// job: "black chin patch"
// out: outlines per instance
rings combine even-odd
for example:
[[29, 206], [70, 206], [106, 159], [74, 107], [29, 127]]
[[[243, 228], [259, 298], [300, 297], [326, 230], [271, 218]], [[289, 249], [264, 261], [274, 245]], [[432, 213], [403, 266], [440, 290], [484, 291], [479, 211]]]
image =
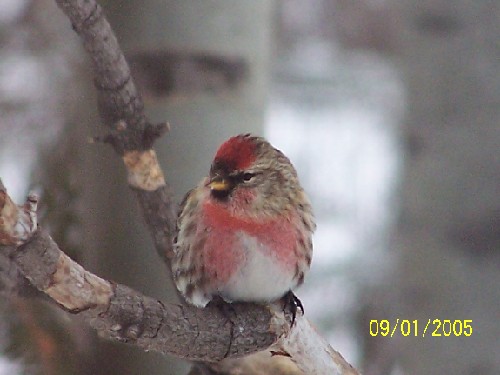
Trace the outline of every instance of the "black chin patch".
[[227, 200], [230, 194], [230, 190], [211, 190], [211, 196], [219, 200]]

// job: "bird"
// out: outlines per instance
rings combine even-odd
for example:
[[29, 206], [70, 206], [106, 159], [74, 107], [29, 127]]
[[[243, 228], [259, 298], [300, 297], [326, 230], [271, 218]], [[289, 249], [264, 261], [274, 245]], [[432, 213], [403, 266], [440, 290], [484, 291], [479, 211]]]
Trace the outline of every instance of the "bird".
[[304, 312], [302, 304], [292, 291], [302, 284], [311, 264], [313, 248], [312, 235], [316, 226], [311, 204], [299, 181], [296, 171], [289, 159], [279, 150], [275, 148], [264, 138], [248, 134], [240, 134], [225, 141], [217, 150], [208, 174], [198, 185], [187, 193], [182, 202], [177, 221], [177, 233], [173, 247], [172, 272], [176, 288], [188, 303], [198, 307], [204, 307], [211, 301], [268, 303], [283, 299], [285, 305], [289, 304], [293, 315], [292, 326], [298, 306]]

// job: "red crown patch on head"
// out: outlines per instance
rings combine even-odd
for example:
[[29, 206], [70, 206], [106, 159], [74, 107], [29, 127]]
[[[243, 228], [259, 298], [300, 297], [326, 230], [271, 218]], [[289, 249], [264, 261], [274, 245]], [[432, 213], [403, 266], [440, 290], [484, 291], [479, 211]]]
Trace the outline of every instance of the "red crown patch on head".
[[220, 146], [215, 156], [215, 161], [224, 163], [233, 170], [242, 170], [247, 168], [256, 160], [255, 151], [256, 146], [252, 138], [249, 134], [235, 136], [229, 139]]

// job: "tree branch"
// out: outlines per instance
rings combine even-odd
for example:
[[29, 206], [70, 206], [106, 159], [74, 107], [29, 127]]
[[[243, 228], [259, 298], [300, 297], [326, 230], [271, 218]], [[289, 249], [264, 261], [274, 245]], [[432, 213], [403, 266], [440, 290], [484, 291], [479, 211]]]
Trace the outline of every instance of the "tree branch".
[[[0, 189], [0, 253], [8, 257], [35, 287], [46, 294], [70, 313], [83, 315], [102, 336], [122, 342], [134, 344], [145, 349], [166, 353], [191, 360], [211, 362], [221, 360], [227, 357], [239, 357], [257, 351], [266, 349], [282, 335], [282, 328], [287, 326], [284, 316], [276, 313], [266, 306], [250, 304], [233, 304], [234, 312], [230, 319], [216, 306], [210, 306], [204, 309], [163, 303], [139, 293], [125, 286], [107, 281], [87, 271], [61, 251], [46, 231], [40, 228], [33, 230], [28, 226], [19, 225], [30, 220], [24, 207], [14, 205], [4, 188]], [[19, 246], [11, 246], [14, 241]], [[8, 219], [15, 216], [16, 221]]]
[[57, 4], [71, 21], [73, 28], [82, 40], [85, 49], [91, 57], [95, 76], [94, 82], [98, 92], [98, 105], [101, 116], [105, 123], [112, 131], [104, 140], [111, 143], [120, 155], [129, 150], [146, 150], [151, 148], [155, 139], [167, 129], [166, 124], [154, 126], [149, 123], [144, 114], [144, 104], [131, 76], [130, 70], [116, 38], [101, 8], [95, 1], [77, 0], [56, 0]]
[[28, 207], [36, 200], [31, 196], [25, 206], [15, 206], [0, 182], [0, 253], [9, 257], [12, 261], [33, 285], [46, 294], [70, 313], [83, 316], [102, 337], [136, 345], [146, 350], [152, 350], [195, 361], [218, 362], [226, 358], [240, 357], [256, 352], [266, 350], [289, 357], [307, 374], [356, 374], [355, 370], [319, 336], [302, 315], [297, 317], [294, 329], [290, 330], [289, 317], [283, 313], [280, 304], [267, 306], [246, 303], [232, 304], [232, 312], [230, 317], [214, 304], [203, 309], [172, 304], [166, 304], [141, 294], [125, 286], [107, 281], [89, 272], [62, 252], [47, 232], [40, 228], [36, 229], [26, 224], [37, 220]]
[[91, 58], [95, 77], [94, 81], [98, 94], [98, 108], [105, 125], [110, 130], [107, 135], [98, 139], [112, 145], [117, 153], [122, 156], [129, 175], [128, 181], [138, 200], [147, 226], [153, 239], [158, 253], [168, 264], [172, 254], [172, 240], [175, 231], [176, 209], [170, 189], [165, 180], [155, 152], [152, 148], [154, 141], [169, 129], [168, 123], [153, 125], [145, 117], [143, 100], [134, 82], [124, 55], [112, 30], [99, 5], [93, 0], [56, 0], [56, 2], [70, 20], [74, 29], [82, 40], [85, 49]]

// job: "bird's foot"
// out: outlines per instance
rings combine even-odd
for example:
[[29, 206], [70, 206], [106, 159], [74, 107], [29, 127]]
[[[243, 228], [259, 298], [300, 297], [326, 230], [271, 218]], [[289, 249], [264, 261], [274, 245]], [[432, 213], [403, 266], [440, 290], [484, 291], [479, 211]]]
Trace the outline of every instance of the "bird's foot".
[[292, 328], [294, 324], [296, 319], [296, 315], [299, 308], [300, 309], [303, 316], [304, 312], [304, 308], [300, 300], [292, 291], [288, 291], [283, 297], [284, 305], [283, 309], [285, 312], [288, 308], [292, 315], [291, 326]]

